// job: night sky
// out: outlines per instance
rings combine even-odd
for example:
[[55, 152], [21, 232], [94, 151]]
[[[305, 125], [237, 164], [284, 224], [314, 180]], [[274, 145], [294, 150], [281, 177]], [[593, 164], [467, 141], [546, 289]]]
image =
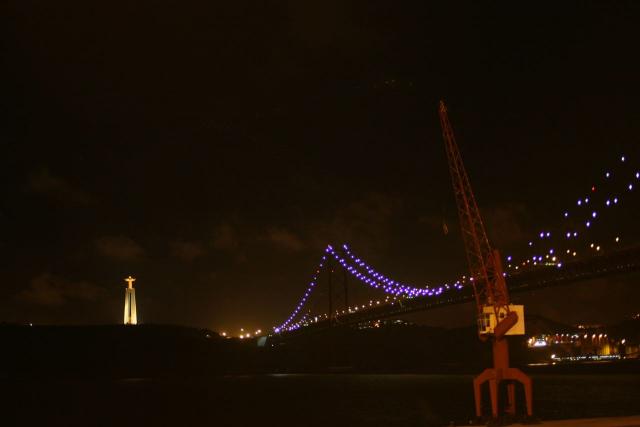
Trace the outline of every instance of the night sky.
[[[347, 243], [382, 272], [417, 285], [448, 280], [467, 271], [437, 112], [438, 100], [444, 99], [493, 244], [506, 252], [518, 253], [539, 230], [559, 222], [564, 208], [573, 205], [608, 169], [617, 170], [621, 154], [628, 156], [626, 167], [640, 166], [640, 31], [640, 8], [635, 1], [533, 3], [341, 1], [240, 2], [68, 1], [45, 2], [13, 0], [3, 21], [2, 92], [0, 235], [0, 321], [68, 324], [121, 322], [126, 275], [136, 276], [139, 320], [149, 323], [174, 323], [232, 331], [241, 327], [267, 329], [285, 319], [304, 290], [326, 243]], [[531, 312], [568, 322], [611, 322], [638, 311], [638, 276], [626, 276], [519, 296]], [[472, 324], [473, 306], [423, 314], [423, 322], [442, 325]], [[615, 225], [632, 236], [635, 223], [631, 201]]]

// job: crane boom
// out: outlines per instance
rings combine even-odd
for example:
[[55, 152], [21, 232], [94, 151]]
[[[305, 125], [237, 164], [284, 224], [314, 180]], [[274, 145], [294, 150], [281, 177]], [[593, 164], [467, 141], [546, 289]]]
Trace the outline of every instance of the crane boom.
[[480, 338], [484, 340], [488, 338], [492, 341], [493, 367], [486, 369], [474, 379], [474, 396], [477, 418], [482, 416], [481, 386], [484, 382], [489, 382], [492, 417], [498, 418], [500, 394], [498, 390], [501, 382], [505, 382], [507, 389], [504, 411], [512, 416], [516, 414], [515, 381], [524, 385], [527, 417], [532, 417], [532, 383], [530, 378], [520, 370], [509, 366], [509, 349], [506, 335], [517, 334], [524, 334], [524, 310], [522, 306], [512, 306], [509, 302], [509, 297], [499, 252], [491, 247], [455, 138], [448, 116], [446, 105], [440, 100], [439, 113], [446, 150], [451, 178], [455, 196], [462, 235], [478, 312], [478, 329]]
[[509, 297], [498, 254], [491, 247], [473, 192], [448, 116], [447, 108], [443, 101], [440, 101], [439, 110], [440, 119], [450, 172], [464, 244], [479, 315], [482, 315], [484, 307], [491, 306], [495, 308], [496, 313], [503, 308], [507, 313], [509, 309]]

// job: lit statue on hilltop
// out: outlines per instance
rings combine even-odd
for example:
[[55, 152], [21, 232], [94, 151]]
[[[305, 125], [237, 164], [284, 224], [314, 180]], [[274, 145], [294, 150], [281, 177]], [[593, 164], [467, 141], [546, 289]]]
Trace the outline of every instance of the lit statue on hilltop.
[[136, 303], [135, 296], [135, 290], [133, 287], [133, 283], [136, 279], [130, 276], [124, 279], [128, 283], [125, 293], [124, 320], [124, 325], [136, 325], [137, 323]]

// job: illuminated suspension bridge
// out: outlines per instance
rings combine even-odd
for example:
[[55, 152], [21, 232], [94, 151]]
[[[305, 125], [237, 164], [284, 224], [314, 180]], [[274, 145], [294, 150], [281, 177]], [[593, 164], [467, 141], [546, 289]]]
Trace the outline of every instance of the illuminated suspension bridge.
[[[510, 292], [524, 292], [545, 287], [556, 286], [592, 278], [626, 273], [640, 270], [640, 242], [629, 242], [621, 231], [612, 230], [606, 238], [593, 232], [602, 219], [607, 217], [615, 222], [616, 215], [625, 211], [623, 205], [632, 200], [636, 187], [640, 185], [640, 170], [634, 169], [626, 156], [619, 156], [614, 167], [602, 171], [601, 179], [590, 187], [568, 207], [559, 212], [560, 223], [554, 227], [549, 227], [536, 232], [524, 247], [522, 256], [508, 255], [503, 259], [507, 268], [505, 273]], [[337, 324], [351, 324], [473, 301], [473, 277], [462, 276], [450, 282], [432, 286], [417, 286], [398, 281], [380, 272], [356, 255], [347, 244], [337, 246], [327, 245], [304, 293], [286, 320], [273, 329], [276, 334], [299, 332], [327, 327]], [[378, 293], [379, 297], [360, 304], [348, 304], [347, 276]], [[326, 274], [329, 288], [329, 308], [321, 312], [312, 312], [309, 302], [320, 285], [320, 273]], [[339, 309], [334, 308], [332, 276], [337, 269], [343, 270], [344, 302]]]

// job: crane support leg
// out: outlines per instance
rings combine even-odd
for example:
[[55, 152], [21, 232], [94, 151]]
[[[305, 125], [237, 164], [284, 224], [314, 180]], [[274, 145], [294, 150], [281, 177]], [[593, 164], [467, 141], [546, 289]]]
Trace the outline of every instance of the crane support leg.
[[[532, 417], [532, 387], [530, 378], [518, 369], [509, 367], [509, 353], [506, 335], [518, 322], [518, 314], [510, 309], [509, 294], [499, 252], [490, 245], [484, 225], [453, 131], [445, 104], [441, 101], [439, 107], [439, 114], [450, 172], [467, 259], [479, 316], [483, 319], [479, 324], [480, 339], [484, 341], [490, 332], [493, 345], [493, 368], [487, 369], [474, 379], [474, 388], [476, 415], [482, 418], [481, 391], [482, 384], [489, 382], [492, 412], [493, 417], [497, 418], [500, 409], [512, 416], [516, 412], [515, 389], [515, 381], [522, 383], [525, 391], [527, 406], [526, 411], [528, 416]], [[506, 381], [506, 402], [502, 406], [499, 402], [501, 381]], [[487, 313], [491, 321], [491, 311], [499, 323], [492, 328], [485, 323]], [[524, 329], [517, 328], [512, 334], [524, 335]], [[490, 308], [488, 314], [485, 308]]]
[[523, 386], [525, 394], [526, 408], [527, 417], [532, 417], [533, 413], [532, 403], [532, 382], [530, 378], [520, 370], [516, 368], [510, 368], [509, 363], [508, 344], [506, 338], [493, 340], [493, 351], [494, 367], [485, 370], [474, 379], [474, 394], [476, 414], [478, 418], [482, 418], [482, 386], [485, 382], [489, 382], [489, 387], [492, 417], [497, 418], [499, 414], [500, 403], [499, 400], [499, 388], [502, 381], [507, 382], [507, 400], [503, 406], [506, 413], [510, 415], [515, 415], [516, 411], [515, 388], [515, 381], [520, 382]]
[[507, 403], [505, 408], [505, 412], [511, 416], [515, 416], [516, 412], [515, 389], [515, 385], [512, 381], [507, 384]]

